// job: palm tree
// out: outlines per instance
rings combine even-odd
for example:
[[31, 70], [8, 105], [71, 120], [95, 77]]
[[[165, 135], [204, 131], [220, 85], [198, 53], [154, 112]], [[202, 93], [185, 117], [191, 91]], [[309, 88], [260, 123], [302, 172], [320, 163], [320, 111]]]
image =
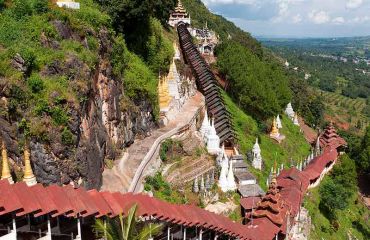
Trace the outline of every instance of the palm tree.
[[138, 219], [136, 217], [137, 207], [136, 203], [129, 211], [127, 216], [125, 218], [120, 214], [117, 218], [113, 219], [109, 219], [106, 221], [99, 219], [96, 220], [94, 227], [97, 233], [98, 237], [108, 240], [147, 240], [160, 233], [162, 229], [162, 224], [154, 224], [150, 223], [145, 225], [139, 225]]

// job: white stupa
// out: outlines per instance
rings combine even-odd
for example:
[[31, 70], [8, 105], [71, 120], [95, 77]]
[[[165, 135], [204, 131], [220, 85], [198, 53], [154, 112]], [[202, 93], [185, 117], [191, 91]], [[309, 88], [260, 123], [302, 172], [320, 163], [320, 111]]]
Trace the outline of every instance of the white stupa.
[[282, 123], [279, 115], [277, 115], [276, 121], [277, 127], [278, 129], [282, 129]]
[[318, 156], [321, 154], [320, 140], [320, 136], [319, 135], [316, 142], [315, 151], [315, 155]]
[[217, 135], [216, 130], [214, 124], [214, 118], [211, 123], [211, 125], [209, 133], [207, 139], [207, 148], [208, 152], [212, 154], [216, 154], [219, 153], [220, 149], [220, 139]]
[[73, 9], [80, 9], [80, 3], [76, 2], [73, 0], [61, 0], [56, 2], [59, 7], [63, 7]]
[[205, 111], [205, 113], [202, 124], [200, 130], [199, 130], [204, 140], [207, 141], [207, 138], [210, 131], [211, 126], [209, 121], [207, 111]]
[[252, 164], [254, 168], [261, 170], [262, 168], [262, 161], [261, 150], [258, 142], [258, 138], [256, 138], [256, 141], [254, 145], [252, 150], [253, 156]]
[[235, 189], [237, 188], [236, 185], [233, 171], [232, 162], [233, 161], [230, 161], [229, 168], [227, 176], [228, 190], [229, 191], [237, 190]]
[[291, 103], [288, 103], [287, 107], [286, 108], [285, 112], [288, 116], [289, 118], [293, 119], [295, 115], [295, 112], [294, 111]]
[[228, 190], [228, 183], [227, 176], [228, 166], [228, 162], [226, 161], [227, 162], [222, 162], [221, 167], [220, 177], [219, 180], [218, 184], [219, 186], [223, 192], [227, 192]]
[[298, 119], [298, 115], [299, 114], [295, 113], [293, 121], [294, 125], [299, 126], [300, 126], [299, 123]]

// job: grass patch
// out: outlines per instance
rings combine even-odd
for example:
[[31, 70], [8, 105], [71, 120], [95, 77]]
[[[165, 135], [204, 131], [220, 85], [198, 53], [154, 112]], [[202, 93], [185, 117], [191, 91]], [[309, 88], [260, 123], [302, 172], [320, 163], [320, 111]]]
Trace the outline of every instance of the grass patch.
[[[233, 119], [234, 128], [239, 139], [239, 142], [241, 153], [245, 155], [249, 151], [251, 151], [257, 137], [259, 138], [264, 166], [263, 171], [256, 170], [252, 167], [250, 167], [251, 172], [256, 176], [261, 186], [266, 189], [266, 179], [270, 173], [271, 167], [273, 167], [275, 158], [279, 166], [282, 162], [285, 166], [290, 166], [291, 163], [295, 164], [307, 157], [310, 152], [310, 146], [306, 141], [299, 128], [292, 123], [292, 121], [285, 116], [282, 116], [283, 129], [280, 132], [286, 136], [286, 139], [280, 144], [269, 138], [266, 132], [267, 124], [265, 123], [259, 123], [250, 116], [243, 112], [231, 99], [228, 95], [224, 93], [223, 97], [227, 108], [231, 114]], [[268, 124], [270, 125], [271, 120]]]

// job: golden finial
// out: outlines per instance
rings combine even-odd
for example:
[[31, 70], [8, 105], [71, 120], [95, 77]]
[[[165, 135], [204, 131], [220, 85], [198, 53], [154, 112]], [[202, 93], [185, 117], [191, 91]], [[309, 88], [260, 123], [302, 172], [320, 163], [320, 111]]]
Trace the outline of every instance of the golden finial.
[[14, 183], [14, 182], [12, 178], [10, 170], [8, 161], [7, 152], [6, 148], [5, 143], [6, 142], [2, 141], [2, 171], [1, 180], [7, 179], [11, 185], [12, 184]]
[[30, 151], [27, 143], [26, 142], [24, 149], [24, 158], [25, 166], [24, 173], [24, 177], [23, 181], [29, 186], [32, 186], [37, 184], [37, 182], [32, 170], [30, 156]]

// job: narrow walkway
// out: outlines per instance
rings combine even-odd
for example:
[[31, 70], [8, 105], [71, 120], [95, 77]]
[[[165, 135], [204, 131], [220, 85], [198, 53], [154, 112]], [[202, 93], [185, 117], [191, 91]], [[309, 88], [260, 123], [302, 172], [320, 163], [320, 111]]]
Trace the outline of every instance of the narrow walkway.
[[127, 148], [125, 152], [121, 158], [115, 162], [115, 166], [111, 169], [106, 169], [103, 173], [103, 185], [101, 190], [106, 191], [111, 191], [128, 192], [130, 186], [135, 175], [138, 170], [143, 171], [143, 169], [139, 169], [139, 167], [151, 148], [156, 142], [159, 139], [164, 135], [170, 135], [166, 137], [170, 137], [178, 132], [173, 130], [187, 125], [193, 118], [200, 107], [204, 106], [204, 98], [201, 93], [197, 92], [192, 98], [188, 99], [179, 112], [176, 119], [171, 120], [167, 126], [152, 131], [150, 136], [144, 139], [135, 141], [131, 146]]

